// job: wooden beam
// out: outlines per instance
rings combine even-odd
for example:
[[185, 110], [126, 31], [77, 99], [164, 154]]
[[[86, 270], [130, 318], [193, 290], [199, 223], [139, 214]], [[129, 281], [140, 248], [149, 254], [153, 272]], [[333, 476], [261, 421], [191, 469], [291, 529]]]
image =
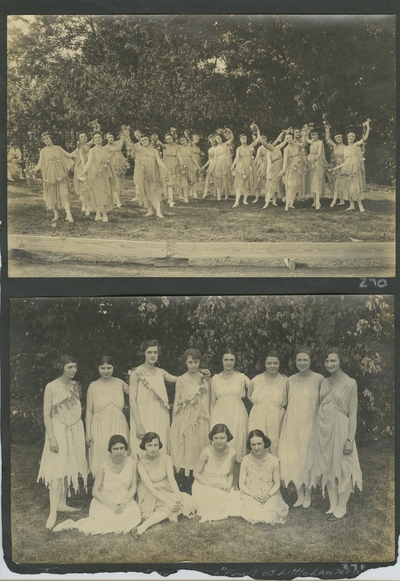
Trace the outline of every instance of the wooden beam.
[[217, 242], [185, 243], [180, 242], [175, 245], [174, 257], [178, 258], [201, 259], [228, 258], [239, 259], [243, 258], [250, 259], [309, 259], [307, 260], [332, 258], [339, 259], [369, 259], [380, 260], [385, 259], [394, 261], [395, 255], [395, 242], [325, 243], [292, 242], [262, 243]]
[[39, 251], [64, 253], [73, 254], [84, 254], [122, 256], [162, 258], [167, 256], [167, 242], [130, 241], [114, 239], [112, 240], [106, 239], [78, 238], [24, 235], [9, 235], [8, 240], [8, 244], [9, 250], [18, 249], [30, 252]]

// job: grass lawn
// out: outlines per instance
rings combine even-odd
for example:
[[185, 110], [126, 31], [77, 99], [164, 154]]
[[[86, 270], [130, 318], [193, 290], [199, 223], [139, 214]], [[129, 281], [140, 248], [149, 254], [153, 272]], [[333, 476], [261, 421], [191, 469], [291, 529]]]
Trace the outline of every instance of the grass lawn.
[[[131, 201], [134, 195], [133, 181], [130, 176], [126, 181], [126, 188], [120, 209], [116, 208], [109, 214], [109, 223], [94, 222], [94, 216], [87, 217], [81, 214], [79, 200], [74, 193], [71, 197], [71, 207], [75, 222], [71, 224], [65, 221], [63, 213], [55, 228], [51, 228], [52, 211], [46, 211], [40, 186], [21, 182], [8, 184], [8, 222], [9, 234], [25, 234], [152, 241], [187, 242], [233, 241], [242, 242], [349, 242], [351, 238], [364, 241], [393, 241], [395, 236], [395, 187], [369, 184], [365, 203], [366, 213], [346, 212], [342, 206], [330, 209], [331, 198], [323, 198], [321, 210], [317, 212], [311, 208], [311, 200], [295, 202], [298, 209], [285, 212], [281, 201], [279, 208], [270, 206], [267, 210], [261, 210], [265, 200], [260, 200], [255, 204], [243, 205], [233, 210], [233, 195], [226, 201], [217, 202], [215, 198], [191, 199], [189, 204], [180, 203], [172, 209], [164, 202], [164, 219], [144, 218], [146, 210]], [[203, 185], [199, 186], [198, 193], [201, 197]]]
[[[224, 521], [200, 524], [197, 520], [180, 519], [178, 523], [163, 522], [151, 528], [136, 542], [131, 535], [86, 536], [76, 531], [67, 531], [57, 534], [46, 531], [45, 526], [49, 507], [48, 490], [36, 481], [42, 449], [34, 445], [12, 445], [11, 501], [12, 537], [12, 560], [18, 564], [49, 563], [170, 563], [188, 561], [197, 563], [322, 562], [348, 562], [391, 561], [395, 558], [394, 501], [394, 442], [388, 439], [358, 450], [364, 479], [362, 493], [357, 489], [350, 499], [348, 509], [348, 518], [338, 523], [328, 523], [324, 517], [329, 505], [327, 498], [323, 499], [320, 490], [314, 492], [310, 509], [292, 508], [284, 525], [252, 525], [239, 518], [230, 518]], [[82, 493], [71, 499], [69, 504], [81, 508], [80, 517], [87, 516], [91, 496]], [[283, 491], [284, 498], [291, 508], [296, 497], [293, 487]], [[58, 523], [66, 516], [59, 515]]]

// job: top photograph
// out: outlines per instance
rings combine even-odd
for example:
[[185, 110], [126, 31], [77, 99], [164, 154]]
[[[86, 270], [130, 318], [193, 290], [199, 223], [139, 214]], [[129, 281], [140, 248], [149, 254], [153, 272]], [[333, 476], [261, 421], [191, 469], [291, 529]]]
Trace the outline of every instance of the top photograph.
[[68, 15], [14, 15], [8, 17], [7, 83], [7, 210], [8, 277], [395, 277], [396, 75], [396, 17], [387, 15]]

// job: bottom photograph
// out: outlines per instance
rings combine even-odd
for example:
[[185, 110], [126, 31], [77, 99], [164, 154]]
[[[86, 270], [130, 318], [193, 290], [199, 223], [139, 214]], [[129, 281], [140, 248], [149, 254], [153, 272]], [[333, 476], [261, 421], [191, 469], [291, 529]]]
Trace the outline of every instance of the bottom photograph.
[[395, 413], [394, 298], [390, 295], [269, 295], [247, 296], [44, 298], [12, 299], [10, 310], [10, 373], [11, 517], [12, 561], [17, 564], [145, 564], [187, 563], [387, 563], [395, 559], [394, 434]]

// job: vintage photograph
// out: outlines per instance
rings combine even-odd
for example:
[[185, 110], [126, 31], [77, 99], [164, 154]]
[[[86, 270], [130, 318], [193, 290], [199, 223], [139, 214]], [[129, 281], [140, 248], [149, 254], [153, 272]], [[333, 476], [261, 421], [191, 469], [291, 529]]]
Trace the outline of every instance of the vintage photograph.
[[304, 277], [395, 276], [395, 46], [395, 15], [21, 15], [8, 16], [8, 124], [7, 128], [8, 270], [9, 277], [233, 277], [299, 276]]
[[158, 563], [194, 564], [225, 563], [365, 563], [387, 563], [395, 560], [394, 457], [394, 296], [376, 295], [302, 295], [88, 298], [16, 298], [11, 300], [10, 332], [11, 554], [5, 556], [16, 564], [103, 564], [134, 567], [144, 563], [156, 571]]

